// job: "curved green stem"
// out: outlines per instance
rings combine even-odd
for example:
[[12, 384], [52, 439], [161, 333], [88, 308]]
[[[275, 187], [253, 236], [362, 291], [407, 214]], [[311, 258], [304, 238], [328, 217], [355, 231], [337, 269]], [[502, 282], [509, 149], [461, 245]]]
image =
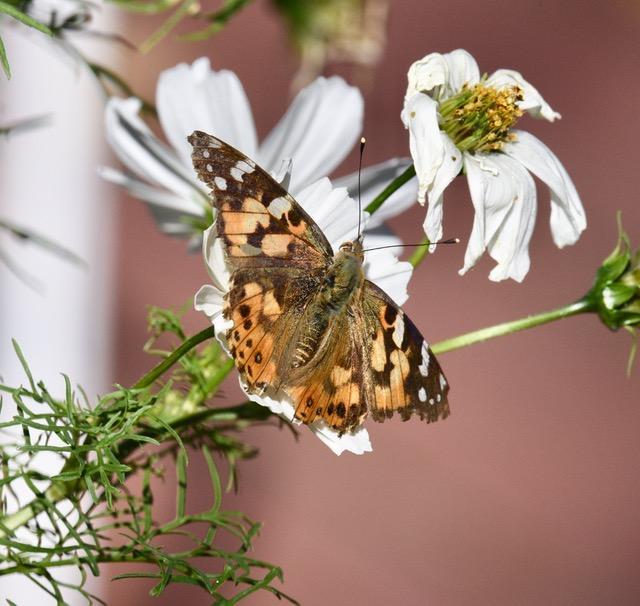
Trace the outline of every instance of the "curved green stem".
[[211, 326], [194, 335], [185, 341], [159, 364], [146, 374], [134, 384], [133, 389], [142, 389], [149, 386], [159, 377], [172, 366], [186, 353], [202, 342], [215, 336], [215, 332], [213, 326]]
[[585, 298], [574, 303], [551, 311], [526, 317], [521, 319], [503, 323], [468, 333], [439, 342], [432, 346], [433, 353], [439, 354], [497, 337], [506, 335], [552, 322], [561, 319], [583, 313], [591, 312], [595, 310], [593, 303]]
[[403, 185], [416, 175], [413, 163], [405, 171], [386, 186], [384, 190], [373, 199], [365, 209], [370, 215], [377, 211], [388, 198]]

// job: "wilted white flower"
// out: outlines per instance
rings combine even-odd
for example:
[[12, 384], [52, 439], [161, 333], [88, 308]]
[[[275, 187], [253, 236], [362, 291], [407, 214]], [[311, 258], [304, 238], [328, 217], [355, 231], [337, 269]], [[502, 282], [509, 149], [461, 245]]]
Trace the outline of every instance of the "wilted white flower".
[[586, 218], [580, 199], [568, 174], [558, 159], [544, 144], [531, 134], [511, 128], [524, 111], [535, 117], [552, 121], [560, 117], [545, 101], [536, 89], [516, 71], [501, 69], [488, 76], [482, 76], [474, 59], [468, 52], [459, 49], [447, 54], [432, 53], [411, 65], [408, 74], [408, 86], [401, 118], [410, 132], [410, 148], [419, 182], [419, 202], [429, 201], [424, 228], [428, 238], [434, 242], [442, 237], [443, 191], [462, 170], [466, 174], [475, 214], [461, 275], [469, 270], [486, 250], [498, 263], [488, 276], [495, 281], [512, 278], [520, 282], [528, 272], [530, 264], [528, 246], [535, 221], [537, 206], [535, 184], [528, 170], [547, 184], [551, 192], [551, 231], [557, 247], [575, 243], [586, 226]]
[[[192, 167], [187, 136], [195, 130], [204, 130], [227, 142], [254, 160], [277, 179], [282, 180], [292, 165], [290, 181], [285, 184], [293, 195], [321, 177], [329, 175], [347, 155], [360, 136], [363, 116], [363, 101], [359, 91], [338, 77], [318, 78], [296, 96], [285, 114], [263, 141], [259, 143], [249, 103], [239, 79], [231, 70], [213, 71], [207, 58], [200, 58], [191, 65], [180, 64], [161, 73], [156, 92], [156, 104], [159, 120], [170, 147], [158, 140], [138, 114], [143, 103], [137, 98], [122, 99], [112, 98], [107, 105], [105, 118], [107, 139], [118, 157], [133, 175], [109, 168], [100, 170], [104, 177], [127, 188], [131, 195], [147, 202], [162, 230], [175, 235], [189, 235], [211, 224], [210, 205], [206, 189], [198, 180]], [[409, 160], [392, 160], [362, 171], [362, 202], [365, 206], [386, 184], [410, 164]], [[370, 227], [378, 225], [386, 218], [399, 212], [415, 201], [416, 181], [404, 185], [385, 204]], [[357, 192], [357, 174], [340, 179], [340, 185]]]
[[[349, 197], [345, 188], [333, 188], [329, 179], [323, 178], [299, 192], [297, 200], [323, 231], [335, 251], [342, 242], [356, 239], [358, 227], [358, 204]], [[229, 289], [229, 270], [225, 260], [222, 241], [216, 237], [215, 224], [205, 233], [203, 245], [205, 260], [213, 283], [202, 287], [195, 296], [195, 307], [206, 314], [213, 323], [218, 338], [226, 348], [225, 334], [230, 324], [222, 317], [223, 297]], [[364, 269], [366, 277], [385, 291], [399, 306], [407, 300], [407, 285], [413, 268], [408, 262], [400, 262], [395, 255], [388, 250], [376, 250], [365, 253]], [[339, 434], [321, 421], [310, 425], [311, 430], [337, 455], [346, 450], [358, 454], [371, 451], [368, 432], [361, 428], [353, 433]], [[267, 388], [262, 396], [250, 395], [251, 399], [290, 421], [294, 418], [294, 408], [285, 394]], [[380, 236], [365, 232], [364, 249], [397, 244], [397, 239], [391, 236]], [[366, 225], [368, 218], [367, 213], [362, 213], [362, 226]]]

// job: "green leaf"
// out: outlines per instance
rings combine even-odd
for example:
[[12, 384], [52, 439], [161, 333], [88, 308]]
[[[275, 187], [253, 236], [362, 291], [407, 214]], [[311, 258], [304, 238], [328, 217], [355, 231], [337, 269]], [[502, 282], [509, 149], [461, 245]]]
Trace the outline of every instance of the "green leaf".
[[32, 392], [35, 394], [37, 390], [36, 385], [28, 365], [20, 347], [15, 339], [12, 339], [12, 343], [17, 356], [25, 373], [27, 376]]
[[0, 0], [0, 12], [4, 13], [10, 16], [24, 24], [37, 30], [43, 33], [53, 37], [53, 32], [44, 24], [34, 19], [10, 4], [7, 3]]
[[209, 450], [206, 446], [202, 446], [202, 451], [208, 468], [213, 491], [214, 501], [210, 511], [217, 513], [221, 507], [222, 490], [220, 478], [216, 467]]
[[5, 47], [1, 37], [0, 38], [0, 62], [2, 65], [3, 70], [8, 79], [12, 78], [11, 77], [11, 72], [10, 67], [7, 56]]
[[[0, 218], [0, 228], [5, 229], [26, 242], [32, 243], [56, 255], [60, 258], [82, 267], [87, 268], [87, 263], [80, 257], [60, 244], [48, 238], [28, 229], [9, 222]], [[15, 128], [26, 127], [30, 127], [43, 124], [47, 117], [38, 117], [19, 124]]]
[[176, 505], [176, 518], [182, 518], [185, 516], [186, 508], [187, 475], [186, 466], [187, 468], [187, 461], [185, 451], [181, 449], [177, 452], [176, 465], [177, 484]]

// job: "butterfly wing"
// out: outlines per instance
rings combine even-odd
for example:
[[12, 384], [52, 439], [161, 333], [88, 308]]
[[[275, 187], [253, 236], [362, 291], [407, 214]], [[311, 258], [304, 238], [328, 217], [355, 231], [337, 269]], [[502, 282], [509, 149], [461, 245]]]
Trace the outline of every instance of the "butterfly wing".
[[450, 414], [447, 397], [449, 385], [434, 355], [419, 331], [402, 310], [380, 289], [369, 281], [365, 281], [362, 305], [369, 339], [367, 352], [364, 358], [370, 367], [364, 375], [370, 378], [367, 400], [369, 411], [375, 421], [383, 421], [398, 412], [403, 420], [408, 420], [415, 412], [421, 419], [431, 422], [446, 418]]
[[230, 353], [234, 358], [243, 383], [249, 393], [261, 393], [267, 384], [275, 388], [280, 379], [279, 367], [286, 350], [287, 336], [299, 321], [307, 301], [317, 287], [333, 255], [331, 247], [321, 230], [303, 209], [270, 175], [242, 153], [217, 138], [196, 130], [188, 139], [193, 146], [192, 159], [199, 178], [210, 187], [216, 213], [214, 229], [223, 244], [226, 261], [231, 271], [229, 288], [222, 313], [231, 322], [226, 336]]
[[332, 248], [321, 230], [301, 207], [268, 173], [239, 151], [220, 140], [200, 131], [195, 131], [188, 139], [193, 147], [192, 160], [199, 177], [211, 190], [216, 211], [216, 225], [218, 236], [224, 240], [227, 259], [232, 268], [296, 267], [301, 268], [325, 266], [333, 256]]

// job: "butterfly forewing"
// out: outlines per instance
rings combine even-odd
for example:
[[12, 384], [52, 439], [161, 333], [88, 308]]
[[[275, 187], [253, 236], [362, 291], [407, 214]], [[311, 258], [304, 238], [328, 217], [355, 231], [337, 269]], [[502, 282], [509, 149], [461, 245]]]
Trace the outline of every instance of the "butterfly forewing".
[[199, 178], [210, 187], [217, 213], [216, 224], [217, 233], [224, 241], [228, 259], [232, 267], [314, 267], [327, 265], [334, 253], [324, 234], [302, 208], [270, 175], [242, 153], [218, 139], [201, 131], [196, 131], [188, 138], [193, 147], [192, 159]]

